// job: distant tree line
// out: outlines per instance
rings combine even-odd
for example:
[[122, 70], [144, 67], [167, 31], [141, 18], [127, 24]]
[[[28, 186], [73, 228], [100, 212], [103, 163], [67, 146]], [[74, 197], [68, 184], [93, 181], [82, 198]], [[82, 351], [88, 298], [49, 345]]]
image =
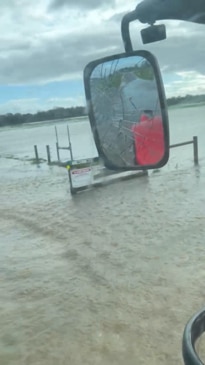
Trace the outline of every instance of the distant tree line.
[[4, 115], [0, 115], [0, 127], [10, 125], [10, 126], [15, 125], [23, 124], [24, 123], [28, 123], [51, 120], [69, 118], [73, 118], [87, 115], [86, 111], [86, 107], [79, 106], [77, 107], [65, 108], [61, 108], [61, 107], [46, 111], [40, 111], [34, 114], [29, 113], [23, 114], [18, 113], [12, 114], [13, 113], [8, 113]]
[[167, 101], [168, 106], [171, 106], [179, 104], [187, 104], [198, 103], [205, 102], [205, 95], [187, 95], [183, 97], [180, 97], [182, 96], [168, 98]]
[[[73, 118], [87, 115], [86, 108], [82, 106], [77, 107], [65, 108], [60, 107], [46, 111], [40, 111], [34, 114], [29, 113], [25, 114], [15, 113], [16, 114], [8, 113], [4, 115], [0, 115], [0, 127], [6, 126], [8, 125], [12, 126], [13, 125], [17, 125], [27, 123], [37, 122], [44, 121], [60, 119], [69, 118]], [[180, 96], [168, 98], [167, 101], [168, 106], [184, 104], [198, 103], [205, 102], [205, 95], [187, 95], [183, 97]]]

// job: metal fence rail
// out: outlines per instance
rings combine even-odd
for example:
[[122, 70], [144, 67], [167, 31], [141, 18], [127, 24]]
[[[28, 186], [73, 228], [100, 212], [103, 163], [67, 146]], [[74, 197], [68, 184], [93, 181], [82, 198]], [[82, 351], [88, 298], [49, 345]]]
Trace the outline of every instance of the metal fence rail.
[[193, 152], [194, 162], [197, 166], [198, 164], [198, 137], [196, 136], [195, 135], [191, 141], [190, 141], [179, 143], [171, 145], [170, 144], [170, 149], [172, 148], [179, 147], [191, 144], [193, 144]]

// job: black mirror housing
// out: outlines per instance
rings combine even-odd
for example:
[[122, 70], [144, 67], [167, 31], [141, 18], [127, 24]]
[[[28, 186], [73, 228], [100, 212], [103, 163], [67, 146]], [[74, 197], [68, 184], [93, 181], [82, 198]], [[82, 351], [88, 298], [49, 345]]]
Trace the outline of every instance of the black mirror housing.
[[169, 158], [169, 129], [167, 107], [163, 83], [157, 60], [150, 52], [144, 50], [115, 55], [96, 60], [88, 64], [84, 70], [84, 85], [89, 117], [95, 141], [99, 154], [107, 168], [124, 171], [133, 170], [145, 170], [163, 167], [167, 162]]

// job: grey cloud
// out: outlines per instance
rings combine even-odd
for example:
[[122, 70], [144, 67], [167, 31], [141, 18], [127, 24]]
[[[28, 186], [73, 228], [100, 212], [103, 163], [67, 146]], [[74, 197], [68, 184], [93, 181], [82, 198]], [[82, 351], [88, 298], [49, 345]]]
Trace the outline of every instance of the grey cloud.
[[135, 32], [132, 32], [133, 48], [136, 49], [146, 49], [152, 52], [158, 59], [160, 66], [162, 67], [167, 66], [167, 71], [172, 72], [195, 70], [196, 71], [205, 74], [204, 51], [204, 25], [199, 25], [182, 22], [181, 24], [177, 24], [176, 26], [172, 25], [174, 23], [169, 22], [167, 29], [167, 39], [161, 42], [158, 42], [147, 45], [143, 45], [141, 40], [140, 33], [140, 29], [145, 28], [137, 25], [137, 30], [135, 27]]
[[167, 40], [154, 45], [154, 44], [150, 45], [149, 50], [154, 53], [157, 57], [159, 61], [161, 67], [167, 66], [167, 71], [172, 72], [195, 70], [201, 73], [205, 74], [204, 51], [204, 36], [194, 36], [196, 37], [190, 35], [190, 37], [186, 37], [174, 36]]
[[6, 1], [0, 1], [0, 7], [3, 8], [7, 8], [15, 6], [15, 0], [8, 0]]
[[[44, 42], [39, 46], [34, 48], [30, 48], [25, 52], [11, 52], [7, 58], [0, 56], [0, 83], [18, 84], [38, 82], [61, 78], [62, 77], [70, 77], [74, 74], [78, 73], [82, 75], [83, 69], [86, 64], [96, 58], [104, 57], [108, 54], [117, 53], [123, 50], [121, 40], [118, 33], [114, 31], [107, 32], [103, 30], [101, 34], [97, 34], [77, 35], [72, 39], [67, 35], [57, 39], [54, 39]], [[108, 36], [109, 38], [109, 45], [108, 42]]]
[[58, 9], [62, 7], [66, 6], [70, 8], [77, 8], [90, 9], [94, 9], [99, 8], [103, 6], [111, 6], [115, 5], [115, 0], [52, 0], [50, 7], [52, 9]]
[[0, 7], [4, 12], [6, 9], [14, 12], [19, 12], [23, 10], [23, 12], [25, 7], [29, 6], [29, 4], [28, 0], [17, 0], [19, 1], [13, 0], [9, 0], [3, 1], [5, 0], [0, 0]]
[[[48, 39], [39, 38], [37, 43], [28, 39], [20, 40], [14, 44], [0, 39], [0, 84], [18, 84], [42, 82], [68, 77], [78, 74], [82, 77], [83, 69], [87, 63], [97, 58], [116, 53], [120, 53], [124, 51], [123, 44], [121, 39], [120, 28], [116, 23], [110, 20], [102, 26], [96, 30], [91, 30], [86, 34], [74, 34], [71, 38], [70, 33]], [[169, 72], [194, 70], [205, 74], [204, 51], [204, 26], [199, 26], [191, 27], [188, 25], [183, 27], [187, 32], [181, 32], [179, 26], [179, 35], [172, 35], [172, 30], [168, 31], [168, 40], [143, 47], [139, 34], [142, 25], [139, 24], [132, 35], [134, 45], [134, 49], [148, 49], [156, 55], [159, 61], [161, 67], [166, 66]]]
[[23, 41], [24, 40], [14, 41], [10, 41], [7, 39], [1, 39], [1, 36], [0, 39], [0, 53], [5, 52], [15, 52], [28, 51], [32, 46], [31, 41], [27, 40]]
[[127, 12], [119, 12], [121, 13], [117, 13], [111, 17], [110, 17], [109, 21], [112, 21], [117, 23], [120, 24], [123, 17]]

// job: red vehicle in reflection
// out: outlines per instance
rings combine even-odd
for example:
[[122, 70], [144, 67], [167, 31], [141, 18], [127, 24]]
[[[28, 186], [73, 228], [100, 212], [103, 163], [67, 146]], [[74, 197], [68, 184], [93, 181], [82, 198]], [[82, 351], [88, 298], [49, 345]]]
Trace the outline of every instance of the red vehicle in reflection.
[[164, 155], [164, 148], [165, 150], [164, 141], [164, 135], [162, 119], [160, 115], [155, 115], [155, 117], [153, 112], [149, 110], [146, 110], [141, 114], [139, 122], [132, 126], [132, 130], [134, 142], [135, 159], [135, 163], [142, 166], [147, 165], [152, 165], [160, 162]]

